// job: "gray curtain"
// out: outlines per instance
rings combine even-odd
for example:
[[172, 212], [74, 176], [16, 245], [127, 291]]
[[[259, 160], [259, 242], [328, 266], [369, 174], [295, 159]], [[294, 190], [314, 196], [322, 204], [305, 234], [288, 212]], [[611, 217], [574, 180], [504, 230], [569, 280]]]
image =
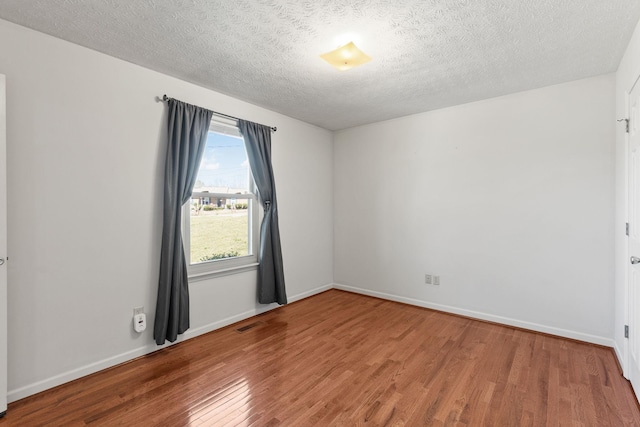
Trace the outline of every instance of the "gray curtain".
[[156, 344], [161, 345], [167, 340], [172, 342], [189, 328], [189, 296], [187, 270], [181, 232], [182, 218], [182, 207], [190, 198], [206, 143], [212, 112], [193, 105], [188, 104], [169, 98], [168, 103], [168, 143], [166, 155], [164, 187], [163, 228], [158, 293], [154, 327], [154, 337]]
[[248, 158], [261, 203], [264, 209], [264, 215], [260, 232], [260, 239], [258, 277], [258, 301], [263, 304], [267, 304], [275, 302], [282, 305], [287, 303], [278, 219], [278, 212], [274, 177], [271, 160], [271, 128], [260, 124], [239, 120], [238, 125], [240, 132], [244, 138]]

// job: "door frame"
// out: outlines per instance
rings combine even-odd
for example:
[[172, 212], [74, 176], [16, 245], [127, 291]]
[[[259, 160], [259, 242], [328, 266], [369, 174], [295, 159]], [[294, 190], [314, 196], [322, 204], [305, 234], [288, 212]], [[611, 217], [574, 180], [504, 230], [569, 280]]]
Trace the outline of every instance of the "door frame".
[[[631, 302], [631, 276], [630, 272], [631, 266], [629, 262], [630, 253], [629, 248], [629, 237], [627, 234], [624, 249], [624, 261], [625, 265], [624, 276], [624, 313], [623, 317], [625, 326], [630, 324]], [[629, 155], [630, 135], [629, 131], [624, 133], [625, 163], [625, 216], [627, 224], [629, 224], [630, 218], [631, 201], [629, 196], [630, 186], [630, 169], [629, 165], [630, 159]], [[630, 380], [630, 356], [629, 337], [625, 337], [623, 341], [622, 358], [621, 362], [624, 379]], [[625, 91], [625, 116], [627, 119], [627, 125], [630, 126], [631, 114], [631, 94], [638, 84], [640, 86], [640, 73], [635, 79], [628, 91]], [[635, 391], [636, 395], [640, 397], [640, 390]]]
[[7, 249], [7, 191], [6, 156], [7, 134], [7, 101], [6, 76], [0, 73], [0, 177], [0, 257], [3, 261], [0, 265], [0, 275], [2, 276], [0, 282], [0, 399], [0, 417], [4, 416], [7, 410], [8, 360], [7, 346], [8, 334], [8, 318], [7, 303], [8, 281], [7, 266], [5, 261]]

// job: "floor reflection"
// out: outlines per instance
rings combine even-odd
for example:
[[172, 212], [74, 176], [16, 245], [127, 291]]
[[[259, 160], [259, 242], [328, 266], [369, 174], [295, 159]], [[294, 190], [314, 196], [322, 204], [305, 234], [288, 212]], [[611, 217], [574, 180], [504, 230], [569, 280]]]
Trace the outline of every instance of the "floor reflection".
[[189, 422], [189, 426], [209, 426], [240, 425], [248, 425], [243, 422], [250, 416], [251, 400], [252, 400], [251, 387], [249, 382], [245, 377], [236, 380], [222, 388], [208, 399], [201, 409], [191, 414]]

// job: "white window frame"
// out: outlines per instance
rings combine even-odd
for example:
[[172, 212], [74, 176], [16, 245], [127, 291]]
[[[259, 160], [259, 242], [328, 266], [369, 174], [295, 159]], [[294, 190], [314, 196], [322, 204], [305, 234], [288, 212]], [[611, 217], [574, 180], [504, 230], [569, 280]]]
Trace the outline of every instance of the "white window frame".
[[[251, 177], [249, 192], [245, 194], [227, 193], [194, 192], [189, 200], [182, 208], [182, 237], [188, 274], [188, 278], [190, 282], [244, 272], [257, 269], [258, 263], [259, 237], [259, 227], [261, 215], [260, 205], [252, 178]], [[190, 220], [192, 200], [201, 197], [247, 200], [248, 221], [249, 219], [248, 236], [248, 243], [249, 255], [214, 260], [191, 264], [190, 229]], [[242, 138], [235, 122], [215, 118], [211, 122], [209, 132], [221, 133]]]

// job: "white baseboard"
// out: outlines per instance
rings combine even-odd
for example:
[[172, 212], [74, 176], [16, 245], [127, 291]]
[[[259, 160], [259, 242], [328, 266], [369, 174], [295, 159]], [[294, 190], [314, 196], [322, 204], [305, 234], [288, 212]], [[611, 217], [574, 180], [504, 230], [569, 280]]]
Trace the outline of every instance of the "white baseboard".
[[[158, 346], [153, 343], [113, 356], [14, 390], [9, 390], [7, 397], [10, 403], [37, 393], [114, 366], [161, 349], [207, 333], [274, 309], [279, 305], [273, 304], [244, 312], [212, 323], [188, 330], [184, 335], [178, 337], [176, 342]], [[289, 302], [294, 302], [334, 288], [345, 291], [408, 304], [440, 311], [493, 322], [530, 330], [605, 346], [612, 347], [622, 366], [622, 353], [612, 339], [554, 327], [459, 308], [371, 290], [338, 284], [329, 284], [289, 297]]]
[[613, 348], [616, 356], [621, 367], [623, 371], [623, 376], [628, 379], [629, 379], [627, 375], [626, 362], [624, 355], [624, 351], [618, 346], [618, 342], [614, 340], [614, 343]]
[[[174, 343], [170, 344], [171, 345], [216, 330], [229, 325], [269, 311], [279, 307], [281, 307], [276, 303], [257, 308], [253, 310], [249, 310], [234, 316], [209, 324], [196, 328], [190, 329]], [[329, 284], [321, 286], [309, 291], [292, 296], [288, 296], [288, 303], [292, 303], [311, 296], [333, 289], [333, 284]], [[156, 350], [164, 347], [162, 346], [156, 346], [155, 344], [151, 346]]]
[[[13, 402], [43, 391], [114, 366], [178, 343], [196, 337], [279, 307], [276, 303], [266, 306], [247, 311], [212, 323], [188, 330], [173, 343], [167, 343], [161, 346], [152, 343], [81, 367], [13, 390], [9, 390], [7, 395], [8, 403]], [[329, 284], [287, 298], [290, 303], [306, 298], [333, 288], [333, 284]]]
[[477, 319], [484, 320], [534, 331], [609, 347], [614, 347], [614, 341], [609, 338], [588, 334], [520, 320], [454, 307], [386, 293], [374, 291], [356, 287], [338, 284], [334, 284], [335, 289], [366, 295], [388, 300], [431, 309]]

